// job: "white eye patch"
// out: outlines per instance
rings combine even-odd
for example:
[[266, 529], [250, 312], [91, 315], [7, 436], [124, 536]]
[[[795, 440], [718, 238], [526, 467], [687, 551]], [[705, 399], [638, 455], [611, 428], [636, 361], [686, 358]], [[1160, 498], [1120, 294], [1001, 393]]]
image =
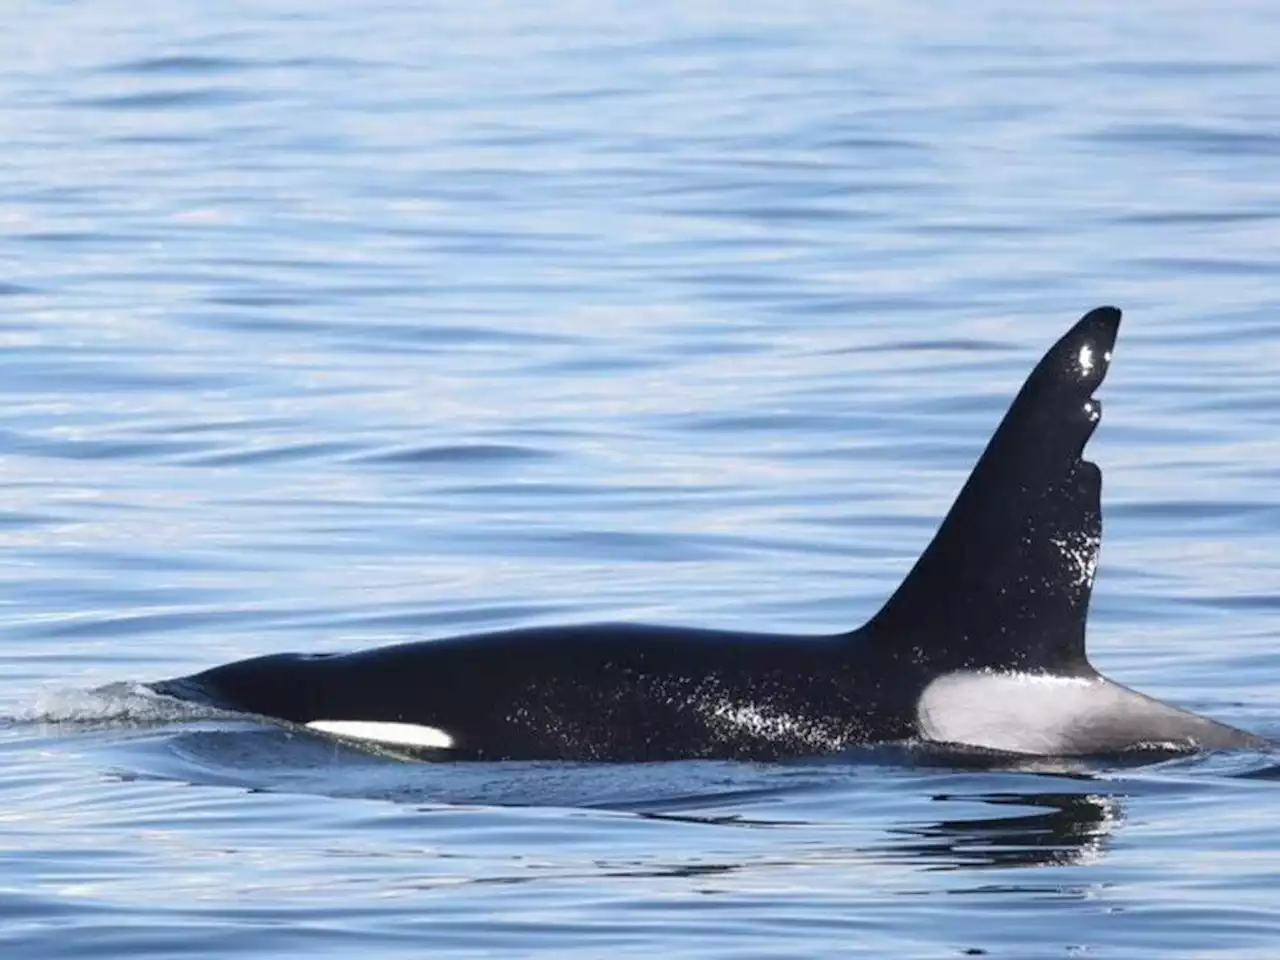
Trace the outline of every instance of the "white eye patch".
[[454, 738], [443, 730], [428, 726], [396, 722], [316, 720], [305, 724], [308, 729], [345, 739], [360, 740], [392, 745], [426, 748], [449, 749], [454, 745]]

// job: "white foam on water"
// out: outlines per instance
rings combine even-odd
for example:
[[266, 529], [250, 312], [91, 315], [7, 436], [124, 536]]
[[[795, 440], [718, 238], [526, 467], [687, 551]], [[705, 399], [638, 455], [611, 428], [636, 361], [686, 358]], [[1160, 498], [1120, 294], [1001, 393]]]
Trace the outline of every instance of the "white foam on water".
[[108, 725], [132, 726], [237, 716], [205, 705], [186, 702], [159, 694], [142, 684], [117, 682], [93, 689], [77, 688], [51, 685], [35, 691], [30, 700], [5, 719], [18, 723]]

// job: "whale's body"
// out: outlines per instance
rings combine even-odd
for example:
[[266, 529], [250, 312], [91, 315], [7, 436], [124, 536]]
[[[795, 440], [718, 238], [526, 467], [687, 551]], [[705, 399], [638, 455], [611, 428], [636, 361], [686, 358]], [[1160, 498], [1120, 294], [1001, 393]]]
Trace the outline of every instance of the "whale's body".
[[654, 760], [711, 757], [766, 759], [830, 753], [866, 743], [922, 741], [1036, 756], [1084, 756], [1151, 748], [1186, 750], [1260, 746], [1258, 737], [1142, 695], [1100, 676], [1086, 660], [1085, 627], [1101, 537], [1100, 470], [1081, 456], [1101, 414], [1093, 393], [1107, 373], [1121, 312], [1105, 306], [1089, 313], [1051, 348], [1029, 376], [929, 546], [893, 596], [866, 625], [847, 634], [811, 637], [628, 624], [537, 627], [407, 644], [344, 654], [280, 654], [240, 661], [153, 686], [160, 693], [304, 726], [336, 737], [404, 747], [456, 759]]

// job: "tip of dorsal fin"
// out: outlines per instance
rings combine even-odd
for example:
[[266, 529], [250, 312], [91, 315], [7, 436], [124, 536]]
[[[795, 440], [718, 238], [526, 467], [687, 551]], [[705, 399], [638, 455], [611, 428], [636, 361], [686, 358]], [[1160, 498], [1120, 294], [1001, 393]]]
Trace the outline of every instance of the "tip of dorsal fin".
[[984, 668], [1063, 672], [1086, 671], [1085, 626], [1101, 537], [1101, 471], [1081, 455], [1101, 416], [1101, 405], [1092, 395], [1106, 376], [1122, 313], [1115, 307], [1100, 307], [1086, 314], [1046, 353], [1027, 378], [934, 537], [903, 583], [866, 628], [877, 639], [916, 661], [943, 669]]

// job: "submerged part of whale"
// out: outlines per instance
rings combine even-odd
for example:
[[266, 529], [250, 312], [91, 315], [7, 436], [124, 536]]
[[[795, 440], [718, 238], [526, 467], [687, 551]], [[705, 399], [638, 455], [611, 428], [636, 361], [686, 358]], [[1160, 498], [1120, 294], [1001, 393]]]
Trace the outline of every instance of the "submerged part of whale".
[[240, 661], [153, 686], [159, 693], [305, 726], [324, 734], [451, 758], [648, 760], [710, 757], [763, 759], [831, 753], [859, 744], [918, 740], [1027, 755], [1072, 756], [1109, 754], [1144, 748], [1185, 750], [1261, 746], [1264, 740], [1152, 699], [1101, 677], [1086, 659], [1085, 627], [1101, 537], [1100, 472], [1082, 453], [1101, 416], [1094, 393], [1108, 371], [1121, 311], [1103, 306], [1088, 313], [1035, 365], [933, 539], [897, 591], [870, 621], [852, 633], [812, 637], [640, 625], [582, 625], [531, 628], [428, 641], [344, 654], [281, 654]]

